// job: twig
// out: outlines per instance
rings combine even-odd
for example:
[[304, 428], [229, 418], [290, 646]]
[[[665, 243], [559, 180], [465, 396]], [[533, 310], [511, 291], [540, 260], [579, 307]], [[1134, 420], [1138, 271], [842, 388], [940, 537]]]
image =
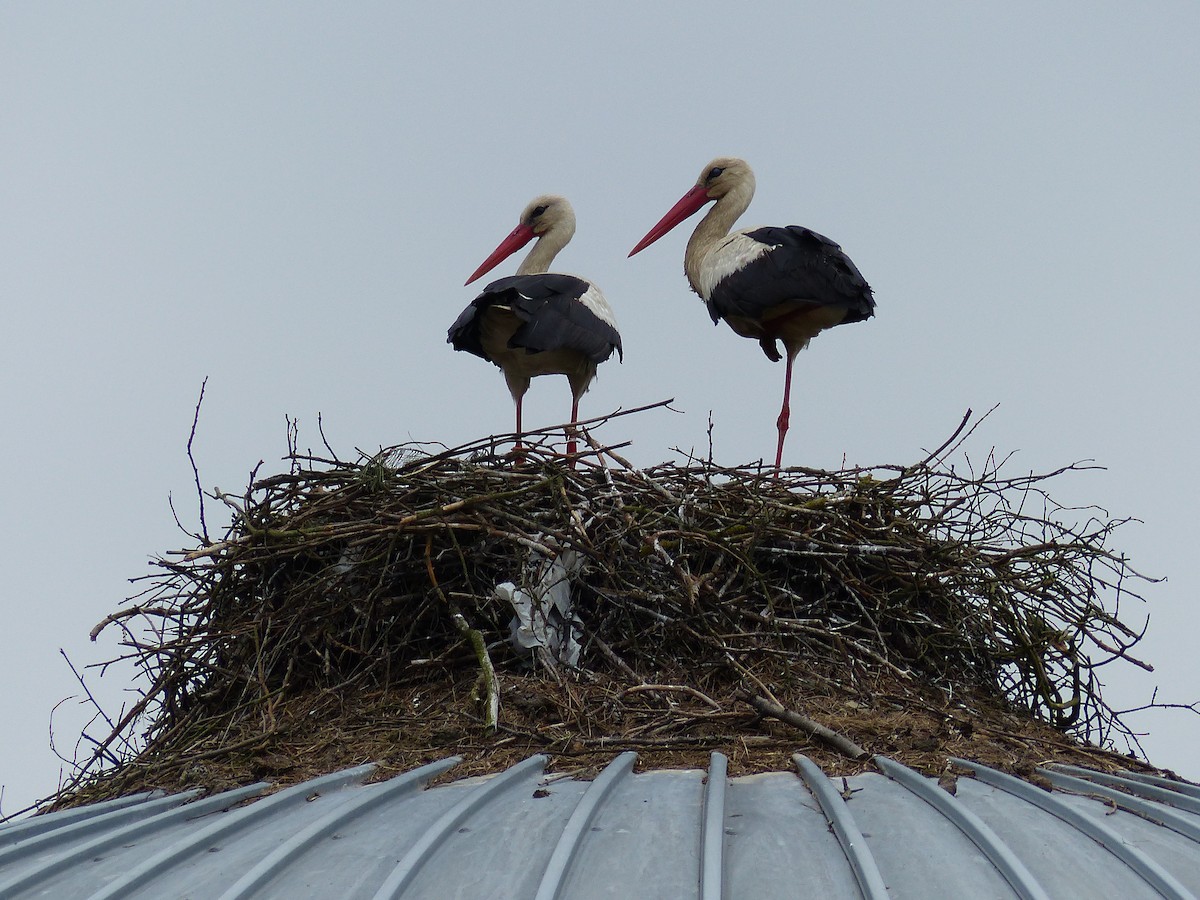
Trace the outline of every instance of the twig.
[[199, 471], [193, 453], [193, 446], [198, 424], [198, 420], [207, 382], [207, 376], [203, 379], [197, 403], [195, 407], [193, 420], [186, 448], [188, 458], [192, 468], [198, 499], [201, 535], [205, 544], [209, 543], [205, 512], [204, 496], [200, 481]]
[[498, 680], [482, 633], [471, 627], [457, 605], [443, 591], [437, 579], [432, 560], [432, 534], [426, 534], [425, 559], [427, 573], [431, 584], [450, 612], [454, 626], [473, 648], [481, 669], [480, 677], [484, 688], [486, 699], [485, 727], [494, 730], [498, 722], [500, 697]]
[[653, 683], [644, 683], [627, 688], [618, 695], [618, 699], [633, 693], [644, 692], [673, 692], [686, 693], [700, 700], [715, 710], [723, 712], [723, 707], [707, 695], [695, 688], [685, 685]]
[[844, 756], [853, 760], [860, 761], [868, 758], [871, 754], [848, 738], [799, 713], [787, 709], [762, 697], [746, 692], [742, 698], [761, 714], [778, 719], [799, 729], [805, 734]]

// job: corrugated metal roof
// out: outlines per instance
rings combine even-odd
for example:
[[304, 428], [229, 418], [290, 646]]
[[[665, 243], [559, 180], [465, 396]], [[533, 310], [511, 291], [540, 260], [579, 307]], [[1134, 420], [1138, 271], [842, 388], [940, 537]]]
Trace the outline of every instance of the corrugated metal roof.
[[447, 759], [382, 782], [366, 784], [372, 765], [335, 773], [264, 796], [264, 783], [209, 797], [140, 795], [0, 826], [0, 898], [340, 898], [533, 898], [539, 900], [638, 898], [956, 898], [1192, 897], [1200, 893], [1200, 787], [1134, 774], [1113, 776], [1061, 765], [1041, 770], [1053, 792], [971, 762], [955, 761], [976, 775], [958, 779], [955, 794], [892, 760], [876, 757], [876, 772], [829, 780], [812, 761], [796, 756], [796, 771], [727, 778], [725, 757], [714, 753], [709, 770], [661, 770], [634, 774], [635, 753], [620, 754], [593, 782], [543, 775], [544, 758], [537, 755], [497, 775], [426, 786], [459, 760]]

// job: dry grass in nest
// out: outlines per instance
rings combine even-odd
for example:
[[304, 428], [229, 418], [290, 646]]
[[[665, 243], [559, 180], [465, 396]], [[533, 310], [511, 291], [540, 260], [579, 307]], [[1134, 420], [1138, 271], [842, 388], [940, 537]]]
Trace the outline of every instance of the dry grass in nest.
[[[702, 766], [713, 749], [727, 753], [733, 773], [786, 767], [797, 748], [848, 772], [864, 766], [863, 753], [884, 753], [926, 771], [941, 771], [949, 754], [965, 756], [1015, 772], [1052, 758], [1105, 766], [1135, 763], [1101, 748], [1133, 736], [1102, 698], [1096, 670], [1118, 659], [1145, 666], [1129, 653], [1142, 634], [1120, 617], [1143, 579], [1109, 544], [1119, 521], [1098, 510], [1064, 510], [1045, 491], [1056, 473], [1008, 476], [991, 456], [979, 470], [958, 471], [946, 462], [968, 436], [965, 420], [949, 441], [918, 464], [838, 470], [723, 468], [705, 460], [637, 469], [583, 431], [591, 449], [570, 466], [549, 449], [550, 433], [535, 435], [522, 461], [496, 454], [494, 439], [434, 454], [401, 446], [352, 463], [291, 452], [289, 472], [252, 480], [243, 497], [219, 496], [235, 512], [224, 536], [162, 558], [142, 593], [96, 628], [117, 627], [146, 680], [140, 700], [101, 738], [59, 800], [85, 802], [149, 787], [226, 787], [268, 777], [285, 783], [374, 758], [389, 772], [455, 753], [468, 759], [454, 774], [495, 769], [534, 752], [548, 752], [556, 768], [592, 771], [622, 749], [637, 749], [648, 766]], [[585, 562], [571, 593], [582, 654], [578, 669], [564, 665], [548, 652], [517, 652], [507, 641], [513, 609], [494, 589], [505, 580], [533, 589], [548, 560], [570, 550]], [[779, 707], [802, 716], [800, 731], [777, 715]]]

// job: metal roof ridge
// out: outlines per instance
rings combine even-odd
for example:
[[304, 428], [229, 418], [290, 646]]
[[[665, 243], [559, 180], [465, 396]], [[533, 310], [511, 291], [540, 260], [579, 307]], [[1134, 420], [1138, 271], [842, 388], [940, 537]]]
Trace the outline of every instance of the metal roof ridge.
[[407, 851], [375, 894], [375, 900], [392, 900], [400, 896], [435, 849], [468, 816], [492, 800], [515, 782], [525, 777], [532, 771], [541, 772], [547, 760], [546, 756], [539, 754], [526, 759], [471, 789], [468, 795], [449, 809]]
[[553, 851], [535, 896], [535, 900], [557, 900], [571, 864], [577, 853], [585, 831], [611, 790], [624, 776], [628, 775], [637, 759], [637, 752], [627, 751], [622, 753], [599, 774], [575, 807]]
[[1200, 815], [1200, 799], [1159, 786], [1099, 771], [1066, 764], [1051, 763], [1048, 767], [1060, 772], [1100, 784], [1123, 789], [1129, 793], [1192, 813]]
[[1177, 780], [1147, 773], [1135, 772], [1127, 772], [1124, 776], [1134, 780], [1165, 788], [1187, 796], [1200, 798], [1200, 785], [1182, 780]]
[[1067, 824], [1096, 842], [1117, 858], [1161, 895], [1179, 900], [1195, 900], [1195, 895], [1155, 860], [1101, 821], [1089, 817], [1052, 794], [1026, 781], [971, 761], [952, 757], [951, 762], [955, 765], [972, 770], [977, 780], [1037, 807]]
[[792, 755], [792, 760], [800, 776], [817, 802], [830, 825], [846, 857], [864, 900], [886, 900], [890, 895], [870, 849], [851, 813], [844, 797], [816, 764], [800, 753]]
[[337, 789], [353, 782], [361, 782], [377, 767], [372, 763], [320, 777], [294, 785], [248, 806], [231, 812], [220, 819], [163, 849], [88, 897], [87, 900], [116, 900], [172, 867], [187, 854], [219, 837], [239, 830], [255, 820], [265, 817], [280, 808], [304, 801], [315, 792]]
[[1188, 817], [1173, 808], [1090, 781], [1061, 773], [1052, 769], [1039, 767], [1037, 771], [1049, 780], [1056, 788], [1068, 793], [1101, 798], [1120, 808], [1174, 831], [1200, 844], [1200, 826], [1195, 817]]
[[[127, 825], [106, 832], [51, 859], [36, 869], [0, 883], [0, 898], [42, 881], [69, 866], [95, 856], [97, 852], [117, 844], [121, 844], [148, 831], [154, 830], [166, 823], [181, 818], [198, 818], [213, 810], [221, 809], [254, 795], [269, 787], [268, 783], [261, 782], [215, 795], [190, 803], [176, 804], [161, 812]], [[146, 813], [148, 805], [160, 801], [150, 801], [135, 808]], [[72, 828], [80, 824], [95, 824], [89, 820], [65, 827]]]
[[70, 840], [82, 832], [95, 831], [134, 818], [144, 818], [144, 813], [154, 810], [171, 809], [184, 805], [187, 801], [203, 792], [195, 789], [181, 794], [167, 796], [148, 801], [142, 805], [122, 807], [92, 817], [79, 819], [51, 831], [43, 831], [0, 849], [0, 864], [22, 857], [32, 851], [43, 852], [48, 848]]
[[163, 791], [152, 790], [62, 810], [0, 823], [0, 845], [6, 845], [52, 828], [64, 827], [77, 821], [114, 811], [139, 803], [164, 797]]
[[284, 868], [289, 862], [315, 842], [357, 816], [364, 814], [376, 806], [398, 794], [423, 788], [434, 778], [461, 762], [462, 756], [452, 756], [401, 774], [377, 785], [372, 785], [364, 794], [337, 807], [299, 831], [262, 859], [221, 895], [219, 900], [233, 900], [250, 896]]
[[1026, 900], [1050, 900], [1049, 896], [1019, 858], [982, 819], [951, 795], [916, 772], [887, 757], [876, 755], [871, 759], [883, 773], [926, 802], [953, 824], [983, 853], [1018, 895]]
[[715, 751], [710, 754], [710, 763], [703, 796], [703, 812], [700, 860], [700, 900], [722, 900], [724, 873], [724, 824], [727, 783], [728, 760], [722, 753]]

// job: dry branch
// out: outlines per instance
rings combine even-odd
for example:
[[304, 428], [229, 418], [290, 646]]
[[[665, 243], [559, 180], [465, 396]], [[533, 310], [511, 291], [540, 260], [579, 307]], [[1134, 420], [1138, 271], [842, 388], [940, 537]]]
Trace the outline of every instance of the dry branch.
[[797, 728], [807, 736], [824, 744], [847, 758], [857, 761], [866, 760], [871, 754], [845, 736], [826, 727], [810, 718], [757, 695], [747, 694], [744, 698], [746, 702], [763, 715], [778, 719]]

